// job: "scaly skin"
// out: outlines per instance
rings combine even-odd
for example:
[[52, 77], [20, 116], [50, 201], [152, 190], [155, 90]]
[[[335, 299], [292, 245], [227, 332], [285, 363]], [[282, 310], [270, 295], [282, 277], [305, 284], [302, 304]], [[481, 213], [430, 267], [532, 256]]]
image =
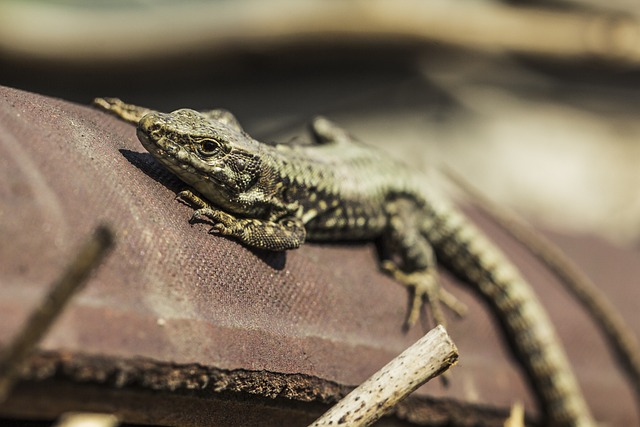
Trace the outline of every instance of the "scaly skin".
[[276, 251], [297, 248], [307, 240], [380, 239], [384, 269], [415, 293], [407, 324], [416, 323], [425, 297], [429, 301], [435, 321], [444, 323], [440, 301], [460, 312], [460, 304], [440, 288], [437, 278], [436, 259], [477, 291], [492, 310], [538, 398], [547, 425], [568, 426], [594, 426], [592, 419], [551, 322], [532, 290], [502, 253], [455, 209], [423, 189], [424, 176], [373, 148], [360, 143], [326, 119], [317, 118], [310, 127], [316, 143], [309, 145], [268, 144], [258, 142], [245, 133], [231, 113], [224, 110], [201, 112], [185, 109], [166, 114], [127, 104], [112, 98], [94, 100], [94, 104], [136, 125], [140, 141], [153, 156], [197, 192], [185, 191], [179, 194], [198, 208], [192, 218], [206, 217], [214, 223], [212, 231], [238, 240], [249, 246]]

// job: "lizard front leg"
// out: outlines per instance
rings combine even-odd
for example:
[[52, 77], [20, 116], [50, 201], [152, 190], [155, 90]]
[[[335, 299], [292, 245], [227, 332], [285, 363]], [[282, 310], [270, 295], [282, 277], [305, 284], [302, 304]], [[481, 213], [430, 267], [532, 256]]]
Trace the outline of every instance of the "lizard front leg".
[[413, 290], [413, 297], [410, 311], [407, 320], [407, 325], [412, 326], [418, 320], [425, 297], [430, 305], [432, 317], [437, 324], [446, 325], [445, 319], [441, 306], [441, 302], [457, 314], [461, 315], [466, 311], [466, 307], [451, 294], [441, 288], [438, 278], [437, 265], [433, 249], [428, 241], [423, 235], [420, 228], [421, 218], [421, 210], [415, 201], [405, 198], [389, 201], [385, 209], [388, 216], [388, 226], [383, 238], [384, 260], [381, 267], [399, 282]]
[[118, 117], [127, 122], [137, 125], [143, 116], [150, 113], [154, 113], [157, 111], [154, 110], [126, 103], [117, 98], [95, 98], [93, 101], [93, 105], [108, 112], [109, 113]]
[[188, 201], [198, 208], [193, 214], [191, 220], [196, 220], [206, 217], [215, 223], [209, 232], [234, 238], [249, 246], [274, 251], [279, 251], [298, 248], [305, 240], [306, 230], [301, 220], [293, 216], [280, 218], [274, 221], [251, 218], [238, 218], [211, 205], [191, 191], [186, 190], [179, 193], [178, 197]]
[[[126, 103], [117, 98], [94, 98], [93, 105], [130, 123], [137, 125], [143, 116], [150, 113], [157, 113], [157, 111], [148, 108]], [[243, 131], [242, 127], [234, 115], [226, 109], [215, 109], [214, 110], [202, 111], [201, 114], [211, 120], [221, 122], [229, 126], [238, 131]]]

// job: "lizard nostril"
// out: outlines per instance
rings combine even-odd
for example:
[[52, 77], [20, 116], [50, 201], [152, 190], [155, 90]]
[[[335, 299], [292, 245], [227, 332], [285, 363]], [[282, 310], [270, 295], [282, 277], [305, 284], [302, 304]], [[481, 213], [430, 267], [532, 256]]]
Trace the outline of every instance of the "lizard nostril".
[[246, 166], [246, 162], [242, 159], [235, 159], [235, 164], [236, 170], [241, 172], [242, 171], [244, 170]]

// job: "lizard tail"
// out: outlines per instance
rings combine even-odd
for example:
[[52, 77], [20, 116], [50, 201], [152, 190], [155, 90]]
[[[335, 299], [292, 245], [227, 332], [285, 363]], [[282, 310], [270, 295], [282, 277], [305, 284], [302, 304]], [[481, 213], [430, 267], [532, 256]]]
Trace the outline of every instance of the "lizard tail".
[[438, 261], [466, 283], [473, 284], [493, 313], [512, 349], [514, 355], [519, 361], [535, 393], [548, 424], [562, 426], [596, 426], [594, 422], [551, 321], [532, 289], [502, 252], [462, 215], [451, 208], [431, 205], [430, 225], [425, 226], [423, 232], [434, 248]]
[[453, 170], [446, 166], [443, 173], [469, 196], [475, 205], [491, 220], [519, 242], [557, 276], [565, 287], [583, 306], [593, 319], [607, 341], [613, 354], [617, 359], [625, 377], [635, 392], [636, 404], [640, 410], [640, 342], [633, 331], [599, 287], [561, 250], [552, 242], [536, 231], [522, 219], [506, 208], [499, 206]]

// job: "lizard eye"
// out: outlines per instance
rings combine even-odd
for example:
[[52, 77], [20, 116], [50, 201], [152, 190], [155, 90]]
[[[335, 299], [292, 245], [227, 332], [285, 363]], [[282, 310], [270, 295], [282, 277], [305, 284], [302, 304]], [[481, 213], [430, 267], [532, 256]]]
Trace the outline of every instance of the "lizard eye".
[[220, 147], [218, 143], [215, 141], [207, 139], [201, 141], [198, 150], [199, 151], [201, 155], [208, 157], [215, 155], [218, 151]]

